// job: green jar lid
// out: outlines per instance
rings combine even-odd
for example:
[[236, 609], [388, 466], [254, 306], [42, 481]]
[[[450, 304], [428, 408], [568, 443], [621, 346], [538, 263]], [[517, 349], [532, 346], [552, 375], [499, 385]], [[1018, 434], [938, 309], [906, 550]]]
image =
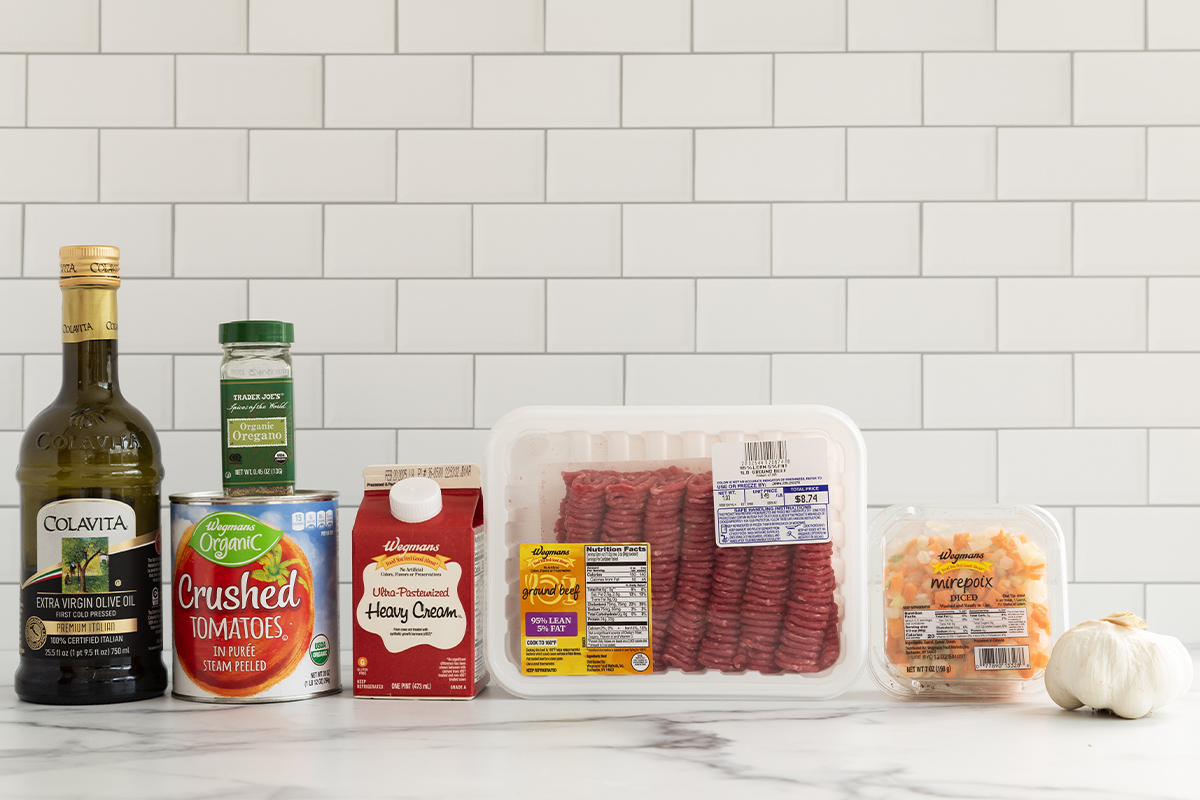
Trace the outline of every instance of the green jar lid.
[[239, 320], [231, 322], [221, 323], [219, 327], [219, 343], [224, 344], [244, 342], [249, 343], [269, 342], [274, 343], [294, 343], [294, 328], [293, 323], [274, 320]]

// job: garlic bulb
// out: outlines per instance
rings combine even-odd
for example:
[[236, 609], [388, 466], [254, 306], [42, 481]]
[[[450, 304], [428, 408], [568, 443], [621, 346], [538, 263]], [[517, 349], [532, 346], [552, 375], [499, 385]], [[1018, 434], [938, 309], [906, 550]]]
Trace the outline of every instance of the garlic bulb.
[[1189, 689], [1193, 675], [1192, 658], [1178, 638], [1152, 633], [1146, 630], [1144, 621], [1128, 611], [1097, 620], [1083, 622], [1064, 633], [1053, 649], [1045, 675], [1045, 686], [1052, 700], [1068, 711], [1085, 705], [1130, 719], [1140, 718], [1180, 697]]

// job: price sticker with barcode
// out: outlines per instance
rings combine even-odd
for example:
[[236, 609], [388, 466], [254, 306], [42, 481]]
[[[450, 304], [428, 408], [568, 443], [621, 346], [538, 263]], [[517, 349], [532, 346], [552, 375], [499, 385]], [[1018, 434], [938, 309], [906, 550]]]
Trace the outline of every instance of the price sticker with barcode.
[[823, 437], [796, 437], [776, 440], [715, 443], [712, 448], [716, 542], [721, 547], [815, 543], [830, 541], [829, 521], [830, 481], [827, 442]]

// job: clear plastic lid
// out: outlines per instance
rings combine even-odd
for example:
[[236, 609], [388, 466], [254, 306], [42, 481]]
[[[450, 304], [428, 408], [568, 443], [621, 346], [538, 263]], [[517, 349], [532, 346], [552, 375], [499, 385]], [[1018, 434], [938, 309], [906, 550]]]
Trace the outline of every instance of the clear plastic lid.
[[[487, 531], [488, 669], [503, 688], [522, 697], [588, 697], [829, 698], [849, 688], [866, 659], [865, 456], [861, 433], [844, 414], [823, 406], [679, 407], [540, 407], [515, 410], [494, 425], [484, 452], [484, 500]], [[763, 532], [792, 540], [778, 543], [736, 538]], [[633, 638], [630, 624], [650, 628], [650, 640]], [[745, 480], [730, 481], [730, 470]]]
[[892, 697], [973, 698], [1001, 699], [1039, 688], [1054, 641], [1066, 629], [1067, 611], [1064, 537], [1056, 520], [1041, 507], [1024, 505], [938, 506], [895, 505], [880, 513], [872, 522], [869, 535], [870, 607], [870, 671], [877, 684]]

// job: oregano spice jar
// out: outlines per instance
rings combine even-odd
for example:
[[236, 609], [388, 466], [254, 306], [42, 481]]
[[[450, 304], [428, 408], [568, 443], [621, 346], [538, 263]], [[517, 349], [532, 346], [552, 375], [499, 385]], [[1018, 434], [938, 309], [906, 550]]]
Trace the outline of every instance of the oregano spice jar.
[[223, 460], [222, 465], [223, 490], [227, 496], [265, 495], [293, 495], [295, 485], [293, 387], [290, 348], [295, 336], [293, 323], [273, 320], [240, 320], [219, 325], [219, 339], [225, 352], [221, 365], [222, 437]]

